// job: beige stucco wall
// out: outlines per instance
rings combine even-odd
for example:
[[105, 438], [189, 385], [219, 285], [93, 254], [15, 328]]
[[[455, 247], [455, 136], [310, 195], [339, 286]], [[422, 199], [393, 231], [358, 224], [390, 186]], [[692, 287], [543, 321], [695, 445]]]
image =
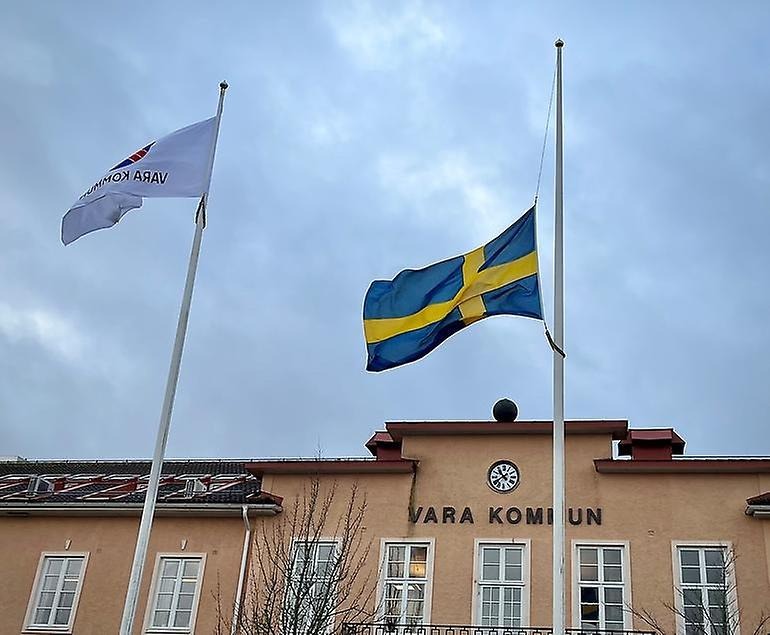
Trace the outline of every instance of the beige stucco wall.
[[[474, 587], [473, 559], [476, 539], [525, 540], [530, 544], [530, 625], [551, 624], [551, 529], [549, 525], [489, 524], [488, 507], [548, 508], [551, 504], [551, 441], [549, 435], [405, 437], [402, 455], [420, 460], [412, 491], [414, 506], [435, 506], [439, 523], [409, 522], [408, 509], [411, 475], [347, 476], [321, 476], [325, 483], [334, 480], [343, 486], [357, 480], [364, 483], [370, 505], [366, 525], [379, 559], [370, 565], [374, 569], [379, 563], [380, 538], [427, 538], [436, 541], [431, 614], [432, 623], [471, 624]], [[770, 583], [767, 571], [770, 560], [770, 523], [745, 516], [745, 498], [770, 488], [767, 478], [749, 474], [598, 474], [592, 459], [611, 456], [611, 443], [608, 435], [570, 435], [567, 439], [567, 507], [602, 508], [602, 526], [586, 524], [585, 511], [582, 525], [567, 527], [568, 624], [574, 624], [571, 593], [572, 584], [571, 551], [575, 541], [627, 542], [630, 559], [631, 598], [634, 606], [652, 611], [669, 631], [674, 632], [674, 617], [662, 604], [674, 602], [672, 541], [729, 541], [737, 551], [736, 577], [743, 627], [753, 627], [763, 610], [770, 613]], [[515, 461], [521, 472], [521, 485], [510, 494], [495, 494], [486, 484], [487, 468], [496, 460], [504, 458]], [[276, 475], [265, 478], [265, 488], [286, 497], [287, 505], [307, 481], [305, 477]], [[444, 505], [457, 508], [457, 519], [465, 505], [472, 508], [475, 524], [442, 524], [440, 508]], [[645, 624], [634, 618], [633, 627], [644, 630]]]
[[[0, 562], [3, 568], [3, 582], [0, 594], [0, 634], [7, 635], [22, 632], [23, 622], [41, 552], [64, 552], [65, 540], [71, 540], [70, 552], [89, 552], [89, 557], [73, 631], [76, 635], [111, 635], [118, 632], [139, 521], [138, 517], [87, 518], [31, 517], [22, 518], [0, 518]], [[140, 618], [135, 633], [141, 633], [156, 554], [162, 552], [207, 554], [196, 629], [196, 633], [212, 633], [216, 620], [215, 595], [218, 579], [221, 585], [221, 596], [232, 607], [243, 543], [244, 529], [240, 518], [197, 519], [186, 518], [158, 518], [154, 523], [137, 614]], [[181, 541], [187, 539], [186, 551], [181, 552]]]
[[[378, 579], [381, 539], [431, 539], [435, 545], [431, 608], [432, 623], [471, 624], [474, 587], [473, 560], [476, 539], [525, 540], [530, 545], [529, 625], [551, 624], [551, 528], [547, 525], [489, 524], [488, 507], [549, 508], [551, 501], [551, 441], [548, 435], [405, 437], [402, 455], [419, 460], [418, 473], [321, 475], [324, 489], [336, 482], [338, 490], [331, 519], [342, 513], [349, 487], [356, 482], [368, 500], [364, 537], [372, 541], [372, 556], [366, 561], [370, 578]], [[598, 474], [592, 459], [611, 456], [609, 435], [570, 435], [567, 439], [567, 506], [602, 508], [602, 525], [567, 526], [567, 579], [572, 587], [571, 548], [573, 541], [587, 540], [628, 543], [633, 605], [653, 611], [670, 633], [674, 630], [673, 617], [661, 604], [673, 601], [672, 541], [730, 541], [737, 550], [736, 578], [744, 628], [752, 629], [761, 612], [770, 612], [770, 522], [745, 516], [745, 498], [770, 489], [770, 475], [732, 474]], [[63, 550], [66, 539], [72, 539], [71, 551], [89, 551], [90, 557], [75, 624], [77, 635], [98, 635], [117, 632], [139, 518], [4, 518], [0, 519], [0, 561], [4, 569], [4, 584], [0, 599], [0, 633], [19, 634], [41, 552]], [[186, 552], [207, 554], [196, 633], [212, 633], [216, 620], [215, 594], [218, 581], [225, 610], [231, 611], [239, 568], [244, 528], [240, 518], [160, 518], [155, 523], [138, 614], [143, 617], [156, 552], [179, 552], [182, 539], [188, 540]], [[485, 483], [489, 465], [502, 457], [516, 462], [521, 472], [521, 485], [510, 494], [496, 494]], [[309, 481], [310, 476], [266, 474], [262, 489], [283, 497], [287, 510]], [[473, 509], [474, 524], [441, 524], [441, 506], [457, 507], [457, 520], [465, 505]], [[439, 523], [409, 522], [409, 499], [417, 507], [435, 506]], [[281, 516], [251, 518], [254, 526], [281, 522]], [[636, 629], [646, 628], [639, 620], [632, 620]], [[567, 623], [574, 623], [570, 602]]]

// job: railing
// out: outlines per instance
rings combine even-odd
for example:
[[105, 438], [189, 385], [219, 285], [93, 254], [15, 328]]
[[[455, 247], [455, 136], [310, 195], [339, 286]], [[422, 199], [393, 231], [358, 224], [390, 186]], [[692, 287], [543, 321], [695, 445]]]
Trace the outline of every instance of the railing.
[[[387, 623], [343, 623], [342, 628], [342, 635], [552, 635], [552, 627], [515, 627], [462, 625], [414, 624], [410, 625]], [[653, 635], [652, 631], [617, 630], [582, 629], [569, 628], [565, 629], [566, 635]]]

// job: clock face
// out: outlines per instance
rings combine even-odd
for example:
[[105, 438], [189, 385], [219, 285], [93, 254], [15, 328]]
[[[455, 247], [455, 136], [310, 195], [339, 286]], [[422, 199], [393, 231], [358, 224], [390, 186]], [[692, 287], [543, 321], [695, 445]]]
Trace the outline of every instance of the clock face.
[[513, 462], [506, 460], [501, 460], [492, 464], [488, 471], [487, 479], [489, 487], [497, 492], [506, 493], [513, 491], [520, 484], [520, 476], [518, 468]]

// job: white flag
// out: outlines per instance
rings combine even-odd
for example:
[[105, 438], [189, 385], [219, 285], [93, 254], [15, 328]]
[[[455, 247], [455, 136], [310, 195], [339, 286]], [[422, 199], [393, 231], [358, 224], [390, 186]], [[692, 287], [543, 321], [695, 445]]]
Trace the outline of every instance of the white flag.
[[198, 197], [207, 192], [209, 185], [209, 161], [212, 153], [216, 122], [216, 116], [176, 131], [143, 147], [119, 163], [88, 189], [68, 211], [62, 219], [61, 238], [65, 245], [90, 232], [115, 225], [127, 211], [141, 207], [144, 197]]

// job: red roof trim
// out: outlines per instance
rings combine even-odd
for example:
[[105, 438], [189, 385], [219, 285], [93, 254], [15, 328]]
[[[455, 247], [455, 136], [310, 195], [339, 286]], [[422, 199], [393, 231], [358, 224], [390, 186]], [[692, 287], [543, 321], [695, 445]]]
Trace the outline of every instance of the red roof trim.
[[272, 474], [345, 474], [368, 473], [411, 473], [416, 465], [416, 461], [408, 460], [378, 460], [354, 459], [352, 460], [304, 460], [272, 461], [258, 461], [245, 464], [245, 469], [255, 475]]
[[[479, 422], [461, 421], [431, 422], [390, 422], [386, 423], [387, 430], [395, 441], [401, 441], [404, 436], [419, 435], [427, 436], [432, 435], [494, 435], [498, 434], [513, 435], [518, 434], [541, 435], [551, 435], [553, 426], [552, 421]], [[565, 427], [566, 434], [579, 434], [590, 435], [611, 434], [614, 440], [621, 440], [626, 438], [628, 427], [628, 420], [586, 420], [582, 421], [567, 421]]]
[[600, 473], [668, 473], [691, 474], [716, 473], [770, 473], [770, 459], [766, 458], [756, 459], [704, 459], [663, 461], [651, 460], [630, 460], [594, 459], [595, 470]]
[[770, 505], [770, 492], [765, 492], [765, 493], [754, 496], [747, 499], [747, 505]]

